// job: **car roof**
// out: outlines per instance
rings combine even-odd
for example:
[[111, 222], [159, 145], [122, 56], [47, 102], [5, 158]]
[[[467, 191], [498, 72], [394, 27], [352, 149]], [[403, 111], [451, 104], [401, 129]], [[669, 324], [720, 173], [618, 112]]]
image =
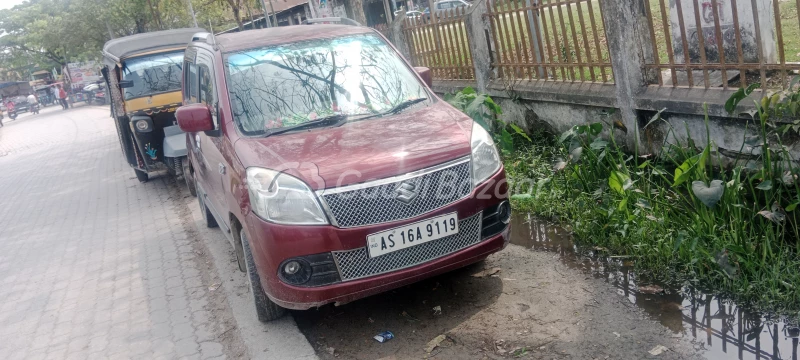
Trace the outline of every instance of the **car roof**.
[[216, 36], [216, 42], [220, 47], [222, 52], [234, 52], [249, 49], [291, 43], [307, 40], [330, 38], [351, 35], [374, 33], [375, 31], [371, 28], [360, 26], [326, 24], [317, 24], [313, 25], [297, 25], [263, 29], [232, 33], [228, 33]]

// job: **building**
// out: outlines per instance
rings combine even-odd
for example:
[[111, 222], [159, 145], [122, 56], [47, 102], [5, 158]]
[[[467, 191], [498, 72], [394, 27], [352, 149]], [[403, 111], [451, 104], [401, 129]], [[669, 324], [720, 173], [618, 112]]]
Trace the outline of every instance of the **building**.
[[[273, 16], [272, 11], [274, 11], [274, 16], [277, 20], [278, 26], [285, 26], [301, 24], [302, 22], [311, 17], [311, 12], [309, 0], [264, 0], [268, 12], [272, 21]], [[263, 15], [243, 23], [243, 29], [248, 30], [268, 27]], [[219, 34], [234, 32], [239, 32], [238, 26], [218, 33]]]

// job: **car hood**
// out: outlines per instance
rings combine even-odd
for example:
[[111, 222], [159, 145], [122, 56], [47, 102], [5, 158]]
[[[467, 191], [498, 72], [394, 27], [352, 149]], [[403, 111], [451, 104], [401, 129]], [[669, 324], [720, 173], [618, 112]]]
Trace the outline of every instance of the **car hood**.
[[394, 176], [425, 168], [471, 154], [470, 141], [472, 120], [443, 101], [437, 101], [428, 106], [407, 111], [397, 115], [351, 122], [338, 127], [313, 129], [261, 138], [242, 138], [235, 143], [235, 150], [244, 167], [256, 166], [285, 172], [303, 180], [314, 190], [343, 186]]

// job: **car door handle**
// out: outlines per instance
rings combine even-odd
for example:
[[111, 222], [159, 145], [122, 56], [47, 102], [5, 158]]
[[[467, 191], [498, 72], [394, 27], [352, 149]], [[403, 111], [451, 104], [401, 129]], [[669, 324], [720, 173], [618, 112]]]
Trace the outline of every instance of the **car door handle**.
[[224, 165], [220, 163], [221, 164], [218, 164], [219, 168], [219, 172], [222, 176], [223, 175], [225, 174], [226, 169], [225, 165]]

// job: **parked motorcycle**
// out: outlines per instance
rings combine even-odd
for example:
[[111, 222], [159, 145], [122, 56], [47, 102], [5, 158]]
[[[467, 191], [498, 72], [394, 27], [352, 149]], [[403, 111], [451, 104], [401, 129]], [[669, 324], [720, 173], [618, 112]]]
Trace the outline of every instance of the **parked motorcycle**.
[[82, 92], [85, 94], [86, 103], [89, 104], [95, 103], [99, 105], [102, 105], [106, 103], [105, 94], [105, 85], [101, 82], [96, 82], [88, 85], [84, 87]]
[[105, 105], [106, 103], [106, 98], [105, 91], [104, 89], [100, 89], [94, 93], [94, 99], [96, 104], [101, 105]]

